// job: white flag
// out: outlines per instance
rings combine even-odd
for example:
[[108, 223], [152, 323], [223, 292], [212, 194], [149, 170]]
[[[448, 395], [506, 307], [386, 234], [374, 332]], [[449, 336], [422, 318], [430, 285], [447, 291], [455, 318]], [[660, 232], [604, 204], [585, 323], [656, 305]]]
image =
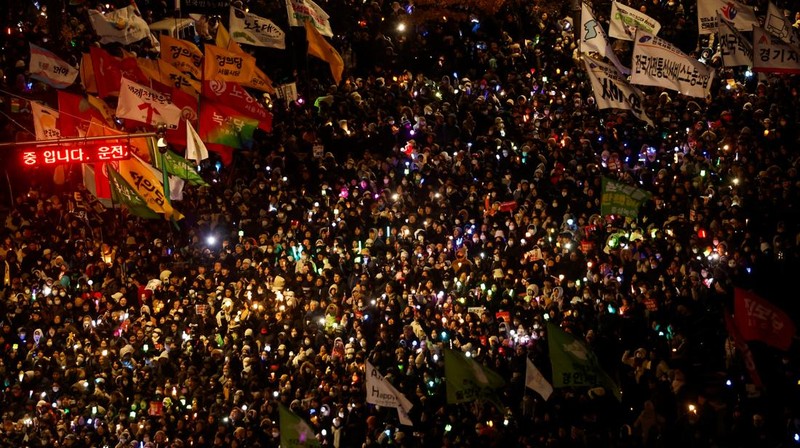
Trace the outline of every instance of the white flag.
[[414, 405], [388, 381], [380, 373], [368, 360], [366, 363], [366, 381], [367, 403], [374, 404], [380, 406], [394, 408], [398, 409], [398, 415], [402, 424], [411, 426], [412, 424], [407, 414]]
[[800, 50], [796, 47], [785, 43], [776, 37], [773, 37], [761, 27], [755, 27], [753, 30], [753, 49], [754, 53], [753, 70], [755, 72], [789, 74], [800, 74]]
[[717, 32], [718, 26], [718, 14], [733, 24], [736, 29], [740, 31], [750, 31], [753, 26], [758, 26], [758, 22], [753, 8], [745, 5], [735, 0], [698, 0], [697, 4], [699, 35], [705, 35]]
[[719, 22], [719, 44], [724, 67], [745, 66], [753, 66], [753, 46], [749, 39], [744, 36], [729, 23], [720, 17]]
[[645, 96], [640, 90], [629, 84], [625, 78], [614, 66], [595, 59], [587, 55], [583, 55], [583, 60], [592, 88], [598, 109], [619, 109], [630, 110], [633, 115], [652, 126], [654, 122], [645, 114], [643, 107]]
[[142, 122], [154, 126], [165, 125], [169, 128], [173, 129], [177, 128], [181, 115], [181, 110], [164, 95], [150, 88], [131, 81], [123, 77], [115, 116]]
[[[168, 175], [169, 188], [170, 198], [168, 198], [172, 201], [179, 201], [183, 200], [183, 192], [185, 184], [185, 180], [173, 175]], [[146, 162], [141, 161], [157, 178], [162, 179], [164, 174], [158, 169], [152, 165]]]
[[627, 75], [630, 73], [630, 69], [624, 67], [612, 50], [601, 24], [597, 21], [586, 3], [582, 3], [581, 25], [580, 32], [580, 51], [583, 53], [595, 53], [607, 58], [617, 67], [619, 71]]
[[783, 42], [797, 46], [800, 42], [794, 28], [792, 23], [774, 3], [770, 0], [764, 24], [765, 29], [773, 35], [781, 39]]
[[31, 77], [47, 84], [55, 88], [66, 88], [74, 83], [79, 73], [79, 71], [64, 61], [55, 54], [30, 42], [30, 57], [29, 70]]
[[31, 106], [33, 118], [36, 140], [41, 140], [58, 139], [62, 136], [58, 126], [59, 111], [48, 107], [34, 101], [31, 101]]
[[286, 0], [288, 17], [288, 22], [290, 26], [299, 27], [304, 27], [304, 22], [308, 21], [316, 28], [318, 32], [324, 36], [333, 37], [333, 33], [330, 24], [328, 14], [312, 0]]
[[633, 40], [636, 29], [641, 29], [655, 35], [657, 35], [661, 27], [660, 23], [651, 17], [635, 9], [615, 1], [612, 4], [611, 15], [609, 23], [609, 37], [625, 40]]
[[188, 120], [186, 120], [187, 139], [187, 144], [185, 156], [186, 160], [193, 160], [198, 164], [202, 161], [209, 158], [208, 150], [196, 131]]
[[527, 359], [525, 386], [540, 394], [547, 401], [553, 392], [553, 386], [545, 379], [541, 373], [535, 366], [530, 359]]
[[268, 47], [280, 49], [285, 49], [285, 33], [276, 25], [270, 20], [231, 6], [230, 11], [229, 32], [233, 40], [240, 43], [264, 47]]
[[632, 84], [662, 87], [675, 90], [684, 95], [695, 97], [704, 98], [709, 94], [715, 71], [685, 54], [666, 40], [654, 36], [641, 30], [637, 30], [633, 54], [633, 63], [631, 79]]
[[148, 25], [142, 17], [138, 9], [134, 4], [129, 6], [109, 12], [105, 14], [93, 9], [89, 10], [89, 18], [102, 44], [116, 42], [126, 45], [136, 42], [149, 36], [150, 32]]

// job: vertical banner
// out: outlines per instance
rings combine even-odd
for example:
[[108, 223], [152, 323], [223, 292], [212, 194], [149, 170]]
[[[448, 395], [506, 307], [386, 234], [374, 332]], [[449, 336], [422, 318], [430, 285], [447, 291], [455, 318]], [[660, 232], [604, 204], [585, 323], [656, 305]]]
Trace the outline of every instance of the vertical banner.
[[586, 3], [582, 3], [581, 16], [581, 25], [579, 29], [580, 35], [580, 51], [583, 53], [596, 53], [603, 57], [608, 58], [617, 68], [623, 74], [629, 74], [630, 70], [621, 63], [612, 49], [605, 32], [601, 25], [597, 20], [589, 7]]
[[61, 137], [61, 133], [58, 127], [59, 112], [53, 109], [31, 100], [31, 104], [34, 126], [35, 134], [37, 140], [44, 140], [57, 139]]
[[744, 36], [728, 22], [719, 17], [719, 39], [720, 51], [723, 61], [724, 67], [745, 66], [753, 66], [753, 46], [749, 39]]

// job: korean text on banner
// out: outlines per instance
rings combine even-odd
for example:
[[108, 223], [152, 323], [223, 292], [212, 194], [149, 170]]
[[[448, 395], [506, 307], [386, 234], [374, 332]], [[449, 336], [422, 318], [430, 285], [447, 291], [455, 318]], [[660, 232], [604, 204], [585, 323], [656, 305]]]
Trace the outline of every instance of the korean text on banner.
[[749, 291], [737, 288], [735, 292], [734, 319], [743, 339], [760, 341], [784, 351], [788, 350], [796, 333], [796, 328], [794, 323], [787, 313], [763, 298]]
[[179, 8], [181, 12], [187, 14], [191, 13], [204, 14], [209, 16], [216, 15], [222, 15], [227, 11], [230, 4], [230, 0], [179, 0]]
[[615, 1], [612, 4], [611, 15], [609, 23], [609, 37], [625, 40], [633, 40], [636, 29], [641, 29], [655, 35], [657, 35], [661, 27], [660, 23], [653, 18], [635, 9]]
[[329, 20], [329, 15], [312, 0], [286, 0], [289, 25], [295, 27], [302, 27], [304, 22], [310, 22], [319, 33], [328, 37], [334, 37]]
[[230, 19], [229, 26], [232, 39], [237, 42], [257, 46], [274, 48], [279, 49], [285, 49], [285, 33], [276, 25], [270, 20], [231, 6], [230, 11]]
[[729, 23], [720, 17], [718, 30], [720, 50], [724, 67], [745, 66], [752, 66], [753, 62], [753, 46], [749, 39], [744, 36]]
[[128, 209], [130, 213], [136, 216], [147, 219], [159, 219], [160, 215], [148, 207], [146, 202], [124, 179], [121, 175], [111, 168], [107, 168], [108, 180], [109, 178], [113, 198], [115, 202], [124, 206]]
[[594, 96], [598, 109], [606, 109], [611, 108], [629, 110], [634, 116], [652, 126], [653, 122], [645, 113], [643, 107], [645, 97], [641, 91], [628, 83], [624, 77], [614, 66], [595, 59], [587, 55], [583, 55], [584, 64], [591, 83]]
[[61, 137], [61, 133], [58, 127], [59, 112], [32, 100], [31, 104], [36, 140], [46, 140], [57, 139]]
[[65, 88], [73, 84], [77, 78], [79, 71], [64, 61], [55, 54], [30, 42], [30, 57], [29, 70], [32, 78], [39, 80], [55, 88]]
[[641, 30], [637, 30], [633, 54], [633, 63], [631, 80], [632, 84], [662, 87], [675, 90], [682, 94], [693, 97], [704, 98], [709, 94], [714, 76], [714, 70], [685, 54], [666, 40], [659, 38]]
[[776, 37], [773, 37], [761, 27], [755, 27], [753, 30], [753, 48], [754, 54], [753, 71], [768, 73], [793, 74], [800, 74], [800, 49], [791, 45], [785, 43]]
[[204, 68], [204, 79], [207, 81], [213, 80], [226, 81], [230, 81], [242, 83], [251, 80], [255, 69], [255, 58], [249, 55], [230, 51], [226, 49], [210, 44], [204, 47], [205, 51]]
[[202, 91], [203, 97], [211, 99], [218, 103], [223, 104], [240, 112], [249, 117], [259, 120], [259, 127], [269, 133], [272, 129], [272, 114], [257, 100], [251, 95], [238, 83], [219, 80], [205, 81]]
[[745, 5], [735, 0], [697, 0], [697, 6], [699, 35], [705, 35], [717, 32], [718, 26], [718, 15], [722, 16], [726, 20], [733, 23], [734, 27], [740, 31], [750, 31], [753, 26], [758, 26], [758, 22], [753, 8]]
[[168, 97], [152, 89], [135, 83], [123, 77], [116, 115], [121, 118], [125, 118], [145, 123], [154, 126], [165, 125], [170, 128], [177, 128], [181, 117], [181, 110], [170, 101]]
[[161, 180], [152, 173], [147, 163], [135, 156], [128, 160], [122, 160], [118, 162], [118, 172], [146, 203], [148, 207], [158, 213], [163, 213], [165, 218], [169, 220], [173, 219], [178, 220], [182, 219], [183, 215], [173, 209], [169, 202], [165, 197], [164, 190]]
[[172, 65], [182, 72], [190, 74], [199, 80], [202, 75], [202, 66], [203, 54], [199, 48], [194, 44], [188, 41], [173, 38], [163, 33], [160, 38], [161, 60], [162, 60]]
[[602, 177], [601, 212], [602, 216], [613, 215], [619, 215], [633, 218], [637, 218], [640, 205], [651, 198], [652, 194], [644, 190], [633, 187], [606, 177]]
[[580, 51], [583, 53], [596, 53], [603, 57], [608, 58], [617, 68], [621, 72], [627, 75], [631, 71], [621, 63], [612, 49], [602, 25], [597, 20], [589, 7], [586, 3], [582, 3], [582, 7], [580, 33]]

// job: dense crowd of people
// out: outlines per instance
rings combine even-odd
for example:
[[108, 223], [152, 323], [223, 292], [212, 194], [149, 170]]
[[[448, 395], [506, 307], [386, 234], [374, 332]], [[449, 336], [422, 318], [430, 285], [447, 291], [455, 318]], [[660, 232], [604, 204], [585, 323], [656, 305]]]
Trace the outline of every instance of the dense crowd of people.
[[[598, 110], [580, 63], [568, 9], [535, 2], [508, 2], [497, 15], [418, 26], [400, 35], [392, 31], [414, 11], [396, 2], [348, 4], [352, 24], [332, 4], [327, 5], [348, 68], [339, 87], [301, 70], [296, 79], [301, 102], [272, 101], [274, 129], [224, 168], [208, 160], [200, 168], [210, 187], [189, 187], [175, 207], [187, 217], [177, 225], [137, 219], [119, 210], [98, 211], [39, 177], [17, 197], [5, 220], [0, 251], [2, 282], [0, 309], [1, 446], [172, 447], [205, 446], [279, 446], [278, 402], [307, 420], [325, 446], [718, 447], [790, 446], [800, 438], [797, 354], [751, 343], [765, 387], [754, 387], [723, 324], [736, 287], [754, 290], [794, 314], [793, 284], [798, 265], [798, 83], [794, 76], [768, 76], [719, 67], [711, 97], [703, 101], [648, 87], [646, 110], [656, 126], [647, 126], [624, 111]], [[547, 401], [525, 387], [526, 358], [550, 377], [546, 325], [550, 321], [586, 342], [623, 392], [620, 402], [605, 388], [558, 388]], [[506, 379], [497, 403], [447, 404], [442, 349], [462, 350]], [[695, 1], [632, 2], [662, 22], [666, 39], [697, 55]], [[412, 403], [413, 428], [399, 424], [396, 411], [365, 404], [365, 363], [369, 359]], [[601, 179], [603, 175], [653, 193], [636, 219], [600, 215]], [[3, 89], [19, 94], [29, 86], [23, 67], [7, 68]], [[41, 37], [41, 28], [30, 27], [20, 38]], [[153, 2], [139, 1], [142, 11], [158, 11]], [[594, 2], [596, 11], [609, 11], [608, 2]]]

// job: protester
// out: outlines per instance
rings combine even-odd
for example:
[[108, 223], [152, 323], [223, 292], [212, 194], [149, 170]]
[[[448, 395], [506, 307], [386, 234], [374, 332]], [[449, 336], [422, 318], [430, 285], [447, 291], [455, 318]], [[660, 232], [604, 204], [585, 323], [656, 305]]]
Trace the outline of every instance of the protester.
[[[790, 146], [797, 143], [798, 79], [788, 76], [752, 76], [720, 67], [708, 102], [648, 87], [645, 110], [656, 126], [648, 126], [624, 112], [598, 110], [578, 56], [568, 12], [537, 1], [524, 5], [508, 2], [497, 15], [416, 27], [400, 37], [392, 26], [407, 17], [409, 5], [388, 2], [326, 6], [354, 60], [339, 87], [314, 70], [293, 78], [304, 102], [273, 101], [274, 129], [221, 169], [208, 160], [200, 168], [210, 187], [190, 187], [174, 206], [186, 216], [177, 228], [165, 221], [141, 220], [118, 210], [94, 211], [68, 193], [33, 175], [4, 221], [0, 345], [3, 401], [0, 446], [279, 446], [279, 403], [306, 419], [321, 444], [338, 447], [405, 446], [777, 446], [798, 440], [797, 355], [757, 343], [751, 344], [764, 387], [757, 387], [724, 324], [736, 287], [756, 291], [793, 314], [797, 308], [783, 299], [798, 271], [798, 155]], [[557, 388], [548, 400], [525, 388], [528, 358], [551, 380], [548, 324], [556, 324], [587, 344], [623, 395], [617, 400], [612, 386]], [[506, 379], [496, 398], [471, 404], [447, 403], [444, 349], [461, 351]], [[635, 219], [600, 215], [603, 176], [652, 193]], [[412, 402], [411, 426], [401, 425], [395, 410], [366, 404], [367, 360]], [[694, 2], [668, 1], [645, 5], [685, 51], [696, 45], [677, 30], [695, 30]], [[4, 91], [36, 90], [15, 63], [27, 49], [26, 44], [6, 56]], [[21, 42], [54, 35], [33, 27], [14, 36]], [[139, 2], [154, 20], [166, 14], [163, 5]], [[92, 44], [90, 31], [76, 47]], [[66, 22], [85, 13], [86, 2]]]

